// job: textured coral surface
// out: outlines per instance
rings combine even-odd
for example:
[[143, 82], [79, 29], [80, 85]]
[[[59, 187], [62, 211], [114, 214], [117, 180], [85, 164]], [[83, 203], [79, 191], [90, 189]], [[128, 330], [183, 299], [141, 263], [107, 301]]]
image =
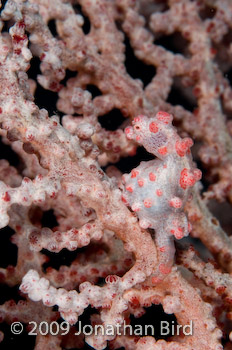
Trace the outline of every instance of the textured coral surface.
[[[12, 349], [22, 346], [26, 350], [96, 349], [157, 350], [232, 350], [232, 139], [232, 1], [227, 0], [9, 0], [0, 2], [0, 133], [1, 141], [0, 178], [0, 349]], [[165, 322], [167, 332], [161, 328]]]

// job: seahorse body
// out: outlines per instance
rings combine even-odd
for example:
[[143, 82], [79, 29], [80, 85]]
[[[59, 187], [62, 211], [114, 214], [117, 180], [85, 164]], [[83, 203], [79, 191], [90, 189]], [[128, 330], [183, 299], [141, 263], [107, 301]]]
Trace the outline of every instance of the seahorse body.
[[125, 131], [129, 139], [134, 139], [140, 144], [144, 146], [147, 151], [158, 157], [157, 159], [146, 162], [141, 162], [139, 166], [131, 171], [131, 173], [123, 175], [124, 192], [123, 199], [138, 216], [140, 225], [143, 229], [150, 228], [155, 229], [157, 249], [159, 250], [159, 264], [157, 274], [165, 274], [169, 273], [173, 263], [174, 253], [174, 248], [173, 237], [180, 239], [188, 235], [190, 228], [184, 209], [185, 204], [191, 193], [191, 188], [201, 177], [201, 172], [194, 167], [190, 151], [193, 141], [189, 138], [181, 139], [172, 124], [172, 116], [165, 112], [158, 112], [155, 118], [149, 118], [141, 115], [135, 118], [132, 123], [132, 127], [128, 127]]

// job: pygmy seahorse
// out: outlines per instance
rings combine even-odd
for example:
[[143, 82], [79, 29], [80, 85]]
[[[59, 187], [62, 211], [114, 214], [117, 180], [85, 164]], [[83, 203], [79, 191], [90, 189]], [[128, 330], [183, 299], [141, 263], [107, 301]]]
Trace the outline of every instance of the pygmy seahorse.
[[144, 229], [150, 228], [155, 230], [155, 238], [158, 254], [159, 265], [156, 272], [153, 276], [153, 280], [157, 281], [169, 273], [173, 264], [175, 250], [174, 245], [174, 238], [180, 239], [188, 235], [192, 227], [188, 222], [184, 209], [185, 204], [191, 195], [191, 189], [197, 181], [201, 179], [201, 171], [194, 166], [190, 150], [193, 143], [191, 138], [181, 138], [172, 124], [172, 115], [160, 110], [155, 117], [149, 118], [147, 116], [139, 115], [132, 121], [132, 126], [124, 129], [128, 139], [132, 139], [143, 146], [148, 152], [156, 156], [154, 160], [143, 162], [129, 173], [123, 175], [122, 180], [124, 187], [122, 199], [138, 216], [140, 226]]

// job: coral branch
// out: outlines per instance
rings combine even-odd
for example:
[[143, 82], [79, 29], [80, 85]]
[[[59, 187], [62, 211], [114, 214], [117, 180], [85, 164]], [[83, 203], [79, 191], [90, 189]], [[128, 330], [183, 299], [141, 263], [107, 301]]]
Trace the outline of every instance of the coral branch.
[[[232, 5], [230, 0], [110, 0], [8, 0], [1, 3], [0, 22], [0, 126], [1, 147], [0, 172], [0, 286], [1, 293], [0, 318], [0, 341], [5, 348], [9, 348], [9, 330], [13, 333], [15, 323], [21, 323], [25, 334], [31, 331], [31, 323], [37, 323], [36, 349], [82, 349], [86, 341], [93, 349], [102, 350], [108, 346], [112, 349], [228, 350], [232, 348], [232, 286], [231, 282], [232, 264], [231, 216], [232, 190], [232, 130], [231, 126], [232, 104], [232, 43]], [[157, 328], [149, 334], [146, 328], [138, 334], [139, 322], [147, 323], [150, 310], [155, 319]], [[169, 318], [169, 332], [162, 334], [162, 322]], [[61, 316], [68, 332], [63, 334]], [[87, 333], [86, 327], [99, 330]], [[193, 327], [193, 332], [186, 334], [185, 330]], [[10, 341], [19, 341], [16, 334]], [[77, 332], [81, 321], [84, 327]], [[58, 333], [53, 334], [55, 324]]]

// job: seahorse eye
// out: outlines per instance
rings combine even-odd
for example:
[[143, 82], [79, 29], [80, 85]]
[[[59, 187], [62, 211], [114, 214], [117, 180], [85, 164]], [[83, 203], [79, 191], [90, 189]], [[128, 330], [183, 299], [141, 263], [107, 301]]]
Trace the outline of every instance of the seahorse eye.
[[135, 127], [133, 127], [137, 130], [140, 130], [140, 126], [139, 125], [135, 125]]

